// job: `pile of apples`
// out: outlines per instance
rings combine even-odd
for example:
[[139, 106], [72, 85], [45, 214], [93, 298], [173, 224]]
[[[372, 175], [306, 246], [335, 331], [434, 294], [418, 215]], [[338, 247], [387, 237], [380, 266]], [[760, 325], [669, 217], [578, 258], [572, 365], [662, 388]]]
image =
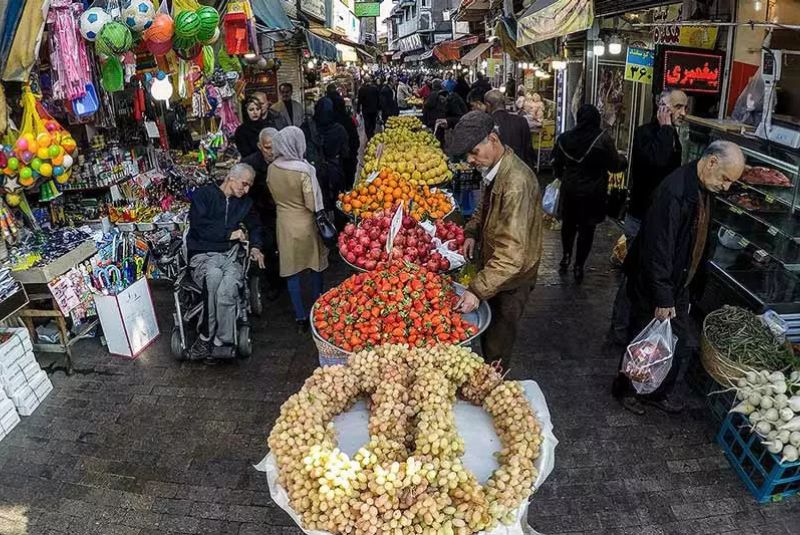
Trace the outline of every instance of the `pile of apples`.
[[446, 243], [449, 250], [457, 252], [463, 256], [464, 252], [464, 246], [465, 238], [464, 229], [451, 221], [435, 220], [435, 235], [441, 242]]
[[[371, 271], [390, 258], [386, 248], [393, 212], [379, 211], [372, 217], [363, 219], [359, 225], [347, 224], [338, 238], [338, 244], [341, 255], [350, 264], [364, 270]], [[447, 272], [450, 268], [450, 262], [435, 250], [432, 238], [416, 220], [409, 216], [404, 216], [401, 227], [394, 240], [391, 255], [392, 259], [402, 259], [435, 272]]]

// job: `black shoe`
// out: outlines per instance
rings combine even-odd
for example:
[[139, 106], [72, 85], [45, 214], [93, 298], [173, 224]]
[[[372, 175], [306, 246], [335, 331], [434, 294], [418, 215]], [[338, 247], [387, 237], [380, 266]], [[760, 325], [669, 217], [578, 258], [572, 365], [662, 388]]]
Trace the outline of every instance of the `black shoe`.
[[207, 341], [198, 336], [188, 352], [188, 360], [202, 360], [207, 358], [210, 356], [212, 347], [211, 340]]
[[581, 283], [583, 281], [584, 277], [584, 268], [585, 267], [576, 265], [573, 269], [574, 278], [577, 283]]
[[308, 333], [310, 329], [310, 325], [308, 320], [296, 320], [298, 334], [304, 334]]
[[682, 412], [684, 408], [683, 404], [671, 400], [667, 398], [658, 400], [654, 400], [644, 397], [640, 400], [645, 404], [652, 406], [668, 414], [678, 414]]
[[640, 416], [644, 415], [646, 411], [641, 401], [637, 397], [631, 396], [626, 397], [618, 398], [617, 399], [625, 410], [627, 410], [632, 413]]
[[571, 256], [567, 254], [564, 254], [559, 264], [559, 273], [562, 274], [566, 274], [568, 270], [569, 266], [571, 262]]

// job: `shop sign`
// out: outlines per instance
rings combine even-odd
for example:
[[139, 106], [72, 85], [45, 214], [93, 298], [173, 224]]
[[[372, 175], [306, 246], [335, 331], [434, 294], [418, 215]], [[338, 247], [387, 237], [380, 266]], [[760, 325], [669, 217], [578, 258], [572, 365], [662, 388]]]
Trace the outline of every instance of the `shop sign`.
[[625, 69], [625, 74], [624, 79], [627, 81], [651, 84], [653, 79], [654, 50], [635, 47], [628, 47]]
[[356, 2], [354, 6], [355, 10], [354, 11], [355, 16], [359, 18], [368, 17], [378, 17], [380, 14], [380, 4], [373, 2], [364, 3], [360, 2]]
[[301, 11], [318, 19], [324, 21], [326, 20], [326, 0], [303, 0], [300, 4]]
[[718, 31], [718, 27], [700, 26], [695, 26], [691, 27], [685, 26], [680, 28], [678, 43], [681, 46], [708, 49], [714, 49], [717, 41]]

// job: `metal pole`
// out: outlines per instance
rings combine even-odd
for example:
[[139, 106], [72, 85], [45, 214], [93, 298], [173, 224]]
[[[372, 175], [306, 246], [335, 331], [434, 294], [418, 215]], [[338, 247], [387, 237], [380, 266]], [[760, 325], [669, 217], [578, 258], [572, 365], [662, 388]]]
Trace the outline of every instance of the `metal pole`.
[[687, 21], [669, 22], [647, 23], [633, 23], [631, 26], [635, 28], [671, 26], [705, 26], [728, 27], [736, 27], [741, 26], [760, 27], [786, 29], [791, 30], [800, 31], [800, 25], [788, 25], [763, 21], [754, 21], [750, 20], [745, 22], [726, 22], [704, 21]]

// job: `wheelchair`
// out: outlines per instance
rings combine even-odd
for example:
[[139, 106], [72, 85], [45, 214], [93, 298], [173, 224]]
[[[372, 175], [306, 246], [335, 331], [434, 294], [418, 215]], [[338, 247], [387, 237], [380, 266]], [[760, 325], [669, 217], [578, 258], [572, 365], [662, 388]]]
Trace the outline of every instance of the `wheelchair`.
[[[192, 329], [199, 335], [200, 327], [205, 306], [202, 288], [196, 284], [192, 277], [188, 263], [188, 254], [186, 243], [187, 228], [183, 235], [181, 251], [179, 258], [179, 269], [173, 285], [173, 294], [175, 309], [173, 316], [173, 325], [170, 341], [170, 351], [176, 359], [182, 360], [186, 358], [190, 344], [187, 340], [187, 332]], [[260, 315], [262, 309], [260, 285], [258, 277], [250, 272], [249, 242], [240, 242], [237, 246], [237, 259], [242, 266], [241, 280], [236, 308], [236, 328], [234, 332], [233, 353], [228, 346], [212, 348], [211, 358], [248, 358], [252, 353], [252, 344], [250, 334], [250, 315]]]

